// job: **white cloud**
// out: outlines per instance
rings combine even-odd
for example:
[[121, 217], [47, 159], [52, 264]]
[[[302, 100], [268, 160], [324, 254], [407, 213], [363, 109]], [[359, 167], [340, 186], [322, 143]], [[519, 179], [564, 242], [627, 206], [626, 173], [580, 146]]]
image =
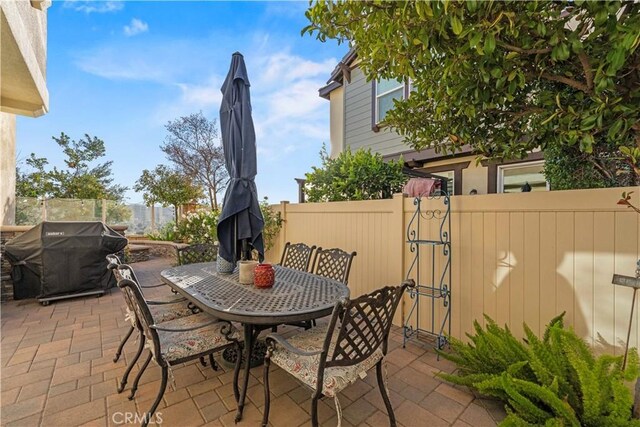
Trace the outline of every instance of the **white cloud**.
[[80, 0], [66, 0], [64, 3], [64, 7], [74, 9], [72, 10], [83, 12], [87, 14], [94, 13], [107, 13], [121, 11], [124, 7], [124, 1], [120, 0], [103, 1], [95, 0], [84, 1]]
[[148, 31], [148, 24], [141, 20], [136, 18], [132, 18], [131, 22], [123, 27], [123, 33], [129, 37], [137, 35]]
[[156, 83], [164, 87], [165, 99], [156, 103], [148, 116], [150, 126], [160, 126], [179, 116], [201, 111], [209, 118], [217, 118], [221, 99], [220, 88], [225, 78], [233, 51], [240, 49], [244, 54], [251, 83], [251, 94], [258, 149], [265, 161], [275, 165], [296, 152], [307, 151], [318, 152], [322, 142], [329, 142], [329, 103], [318, 96], [318, 89], [323, 86], [338, 60], [334, 58], [312, 59], [291, 53], [280, 38], [264, 34], [249, 35], [242, 45], [216, 34], [207, 39], [131, 39], [117, 45], [111, 44], [80, 54], [75, 64], [84, 71], [107, 79]]
[[292, 55], [286, 52], [279, 52], [262, 58], [265, 63], [260, 65], [264, 68], [261, 80], [265, 83], [273, 83], [277, 81], [291, 82], [303, 78], [309, 78], [321, 76], [325, 81], [337, 62], [333, 57], [322, 62], [316, 62]]
[[[151, 42], [141, 39], [133, 39], [119, 44], [111, 43], [89, 51], [80, 52], [75, 55], [75, 66], [88, 73], [111, 80], [121, 80], [146, 81], [173, 85], [188, 78], [193, 78], [194, 72], [206, 69], [212, 58], [206, 54], [206, 50], [203, 46], [184, 40], [175, 40], [159, 39]], [[197, 78], [204, 73], [195, 73]]]

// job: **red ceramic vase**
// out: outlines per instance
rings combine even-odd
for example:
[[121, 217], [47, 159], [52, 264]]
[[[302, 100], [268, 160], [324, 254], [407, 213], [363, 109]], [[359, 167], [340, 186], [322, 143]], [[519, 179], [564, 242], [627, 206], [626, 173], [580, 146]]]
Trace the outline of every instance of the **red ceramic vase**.
[[275, 281], [275, 270], [271, 264], [258, 264], [255, 268], [254, 285], [259, 288], [268, 288], [272, 287]]

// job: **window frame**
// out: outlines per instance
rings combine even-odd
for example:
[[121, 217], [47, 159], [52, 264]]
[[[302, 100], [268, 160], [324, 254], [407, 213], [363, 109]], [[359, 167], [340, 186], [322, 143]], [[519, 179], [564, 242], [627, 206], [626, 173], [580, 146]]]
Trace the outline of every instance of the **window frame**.
[[453, 192], [448, 196], [458, 195], [462, 195], [463, 174], [462, 170], [467, 169], [471, 162], [469, 161], [463, 161], [465, 162], [449, 163], [443, 165], [435, 166], [428, 166], [428, 164], [424, 165], [419, 169], [427, 173], [437, 176], [441, 173], [444, 173], [454, 171], [454, 176], [452, 181], [453, 187]]
[[[545, 160], [537, 160], [531, 161], [522, 162], [500, 165], [497, 166], [496, 175], [496, 193], [501, 194], [508, 194], [504, 192], [504, 171], [508, 170], [521, 168], [540, 165], [544, 165]], [[545, 180], [546, 186], [546, 191], [550, 191], [550, 185], [549, 181]]]
[[392, 92], [402, 89], [402, 100], [408, 99], [409, 93], [409, 87], [407, 79], [401, 81], [398, 86], [393, 89], [384, 92], [379, 94], [377, 90], [378, 80], [373, 80], [371, 83], [372, 90], [371, 91], [372, 94], [371, 99], [371, 124], [373, 132], [378, 132], [382, 126], [380, 124], [382, 120], [379, 120], [379, 113], [378, 100], [380, 96], [383, 96]]

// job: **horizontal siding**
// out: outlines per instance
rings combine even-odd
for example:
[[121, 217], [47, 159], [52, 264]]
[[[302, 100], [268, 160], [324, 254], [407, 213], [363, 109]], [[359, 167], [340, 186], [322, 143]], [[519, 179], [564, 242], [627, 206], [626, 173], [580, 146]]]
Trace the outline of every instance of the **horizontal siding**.
[[351, 78], [351, 83], [347, 83], [345, 87], [345, 145], [349, 147], [354, 151], [360, 149], [370, 149], [383, 155], [393, 154], [411, 149], [402, 142], [402, 137], [387, 128], [375, 133], [371, 128], [371, 113], [372, 109], [371, 100], [371, 83], [367, 82], [361, 70], [357, 68], [352, 71]]
[[[612, 274], [634, 275], [636, 262], [640, 257], [640, 215], [615, 204], [623, 191], [635, 190], [632, 202], [640, 204], [639, 188], [611, 189], [463, 196], [452, 197], [451, 235], [452, 239], [452, 335], [465, 340], [465, 333], [473, 332], [473, 320], [484, 323], [483, 314], [487, 314], [500, 323], [509, 325], [515, 335], [522, 337], [523, 322], [540, 335], [551, 318], [564, 311], [566, 323], [588, 342], [616, 354], [622, 353], [631, 307], [632, 289], [611, 285]], [[413, 200], [396, 196], [393, 200], [330, 203], [288, 204], [275, 205], [285, 216], [285, 225], [267, 258], [277, 262], [285, 241], [299, 242], [358, 251], [349, 280], [353, 297], [386, 285], [401, 283], [414, 256], [405, 243], [405, 228], [413, 214]], [[640, 346], [640, 304], [636, 304], [629, 347]], [[435, 269], [436, 275], [443, 271], [443, 258], [438, 256], [434, 266], [425, 255], [420, 265], [424, 273]], [[421, 238], [437, 236], [436, 224], [421, 227]], [[431, 306], [425, 303], [421, 308], [421, 322], [424, 326], [431, 318]], [[410, 307], [408, 298], [395, 321], [399, 326]], [[444, 312], [440, 304], [435, 304], [436, 323], [442, 320]], [[438, 202], [424, 200], [424, 210], [436, 208]]]

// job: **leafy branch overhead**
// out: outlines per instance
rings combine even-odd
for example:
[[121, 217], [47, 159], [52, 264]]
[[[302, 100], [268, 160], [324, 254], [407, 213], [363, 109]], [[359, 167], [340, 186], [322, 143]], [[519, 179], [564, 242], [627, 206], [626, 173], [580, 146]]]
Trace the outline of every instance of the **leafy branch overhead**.
[[[640, 171], [640, 3], [631, 1], [566, 2], [558, 1], [457, 1], [413, 2], [360, 1], [356, 2], [319, 0], [312, 3], [306, 14], [311, 23], [302, 32], [315, 35], [321, 42], [331, 38], [349, 42], [357, 48], [359, 66], [368, 79], [393, 78], [411, 78], [413, 91], [407, 100], [396, 101], [395, 110], [388, 114], [386, 123], [396, 129], [416, 149], [432, 147], [441, 152], [454, 153], [467, 143], [478, 153], [494, 159], [521, 158], [533, 149], [554, 146], [572, 147], [585, 153], [595, 152], [604, 147], [624, 160], [637, 177]], [[609, 179], [616, 173], [599, 164], [598, 155], [589, 158], [598, 172]]]

